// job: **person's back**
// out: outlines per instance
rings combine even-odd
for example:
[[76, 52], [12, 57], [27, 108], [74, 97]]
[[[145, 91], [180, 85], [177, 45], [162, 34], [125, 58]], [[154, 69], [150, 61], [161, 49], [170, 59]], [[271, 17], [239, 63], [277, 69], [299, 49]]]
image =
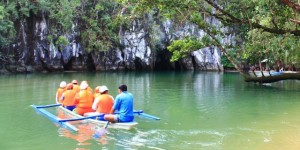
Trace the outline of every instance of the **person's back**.
[[96, 111], [100, 113], [107, 114], [109, 114], [111, 110], [114, 103], [113, 97], [108, 94], [103, 94], [97, 97], [98, 101], [99, 100], [98, 104], [97, 109]]
[[62, 98], [61, 98], [63, 106], [72, 111], [75, 107], [75, 99], [76, 93], [73, 89], [73, 83], [72, 85], [71, 83], [67, 85], [67, 91], [66, 91], [62, 94]]
[[76, 95], [75, 100], [76, 108], [76, 112], [81, 115], [84, 115], [84, 113], [89, 112], [94, 112], [94, 109], [93, 111], [92, 106], [94, 99], [93, 93], [88, 90], [87, 91], [87, 86], [89, 86], [85, 83], [80, 86], [81, 87], [81, 91]]
[[79, 93], [80, 91], [80, 86], [79, 85], [75, 85], [74, 84], [73, 89], [76, 93]]
[[77, 94], [76, 98], [79, 100], [77, 100], [78, 102], [77, 106], [80, 107], [88, 107], [92, 106], [90, 105], [93, 101], [93, 95], [90, 91], [86, 90], [82, 90]]
[[71, 106], [75, 105], [74, 101], [75, 95], [76, 97], [76, 92], [73, 90], [68, 90], [64, 92], [63, 95], [64, 99], [63, 102], [63, 106]]
[[[127, 86], [125, 85], [120, 85], [119, 88], [119, 93], [120, 93], [116, 98], [113, 107], [112, 106], [111, 114], [107, 115], [104, 116], [104, 119], [111, 122], [130, 122], [134, 120], [133, 107], [133, 96], [131, 93], [127, 92]], [[113, 114], [116, 112], [118, 112], [118, 114]]]
[[114, 106], [115, 110], [119, 113], [119, 118], [121, 122], [128, 122], [133, 120], [134, 119], [133, 108], [133, 95], [130, 93], [126, 91], [123, 91], [123, 92], [118, 95], [117, 95], [115, 104]]
[[99, 86], [99, 91], [100, 95], [96, 97], [94, 102], [93, 105], [93, 109], [97, 111], [96, 112], [103, 114], [109, 114], [111, 110], [114, 103], [114, 100], [112, 96], [108, 94], [108, 88], [105, 86], [101, 86], [100, 88]]

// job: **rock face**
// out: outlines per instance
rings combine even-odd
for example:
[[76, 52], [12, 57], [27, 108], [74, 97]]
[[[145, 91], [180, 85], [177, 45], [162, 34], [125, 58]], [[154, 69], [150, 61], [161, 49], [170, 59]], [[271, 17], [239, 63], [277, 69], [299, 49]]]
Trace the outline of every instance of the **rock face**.
[[[2, 70], [7, 70], [11, 72], [60, 71], [105, 71], [128, 70], [219, 70], [223, 70], [220, 59], [221, 55], [220, 51], [213, 46], [192, 52], [190, 56], [173, 63], [170, 62], [171, 54], [166, 48], [173, 40], [182, 38], [187, 35], [193, 35], [199, 37], [203, 36], [204, 32], [191, 25], [187, 24], [181, 27], [175, 29], [171, 21], [153, 21], [150, 15], [145, 21], [133, 21], [129, 30], [120, 31], [120, 47], [116, 47], [103, 52], [95, 52], [87, 53], [77, 37], [81, 31], [61, 35], [67, 37], [69, 44], [64, 46], [47, 41], [49, 25], [49, 19], [45, 14], [41, 13], [40, 15], [32, 15], [28, 18], [20, 21], [16, 23], [16, 27], [18, 35], [16, 43], [8, 47], [2, 47], [1, 51], [13, 52], [14, 63], [1, 66]], [[214, 19], [211, 23], [216, 23]], [[74, 29], [76, 28], [75, 24]]]

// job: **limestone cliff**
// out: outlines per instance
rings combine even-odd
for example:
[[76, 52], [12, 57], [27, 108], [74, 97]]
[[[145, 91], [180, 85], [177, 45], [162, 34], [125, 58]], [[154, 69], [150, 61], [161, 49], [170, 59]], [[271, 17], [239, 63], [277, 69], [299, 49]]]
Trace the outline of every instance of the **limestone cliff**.
[[[0, 68], [2, 71], [17, 72], [37, 72], [46, 71], [50, 72], [59, 71], [100, 71], [123, 70], [223, 70], [221, 62], [221, 52], [213, 46], [192, 52], [188, 57], [174, 63], [170, 62], [171, 53], [167, 51], [167, 47], [173, 40], [182, 38], [187, 35], [192, 35], [200, 37], [204, 34], [203, 31], [190, 24], [185, 24], [180, 27], [174, 27], [171, 21], [154, 20], [150, 15], [146, 19], [133, 21], [130, 28], [126, 30], [121, 29], [119, 33], [120, 42], [119, 46], [105, 51], [94, 51], [87, 53], [78, 37], [80, 33], [74, 24], [74, 28], [72, 33], [68, 33], [62, 36], [67, 37], [69, 45], [64, 46], [55, 44], [47, 39], [49, 35], [48, 29], [51, 28], [47, 14], [42, 13], [38, 15], [33, 14], [29, 17], [23, 20], [19, 20], [15, 24], [17, 31], [16, 43], [6, 47], [1, 47], [1, 51], [12, 54], [12, 61], [2, 64]], [[218, 23], [215, 19], [210, 19], [211, 23]]]

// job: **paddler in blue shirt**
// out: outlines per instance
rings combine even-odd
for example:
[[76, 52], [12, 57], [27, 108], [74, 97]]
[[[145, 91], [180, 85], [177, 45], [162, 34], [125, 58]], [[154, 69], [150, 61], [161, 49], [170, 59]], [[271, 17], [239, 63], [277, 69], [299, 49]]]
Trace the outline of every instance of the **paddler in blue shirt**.
[[[119, 93], [116, 97], [114, 104], [110, 113], [112, 113], [104, 116], [104, 119], [110, 122], [114, 122], [112, 123], [119, 122], [129, 122], [133, 121], [134, 117], [133, 110], [133, 96], [131, 93], [127, 92], [127, 86], [124, 84], [123, 84], [118, 87], [118, 91]], [[118, 114], [115, 114], [113, 113], [118, 112]]]

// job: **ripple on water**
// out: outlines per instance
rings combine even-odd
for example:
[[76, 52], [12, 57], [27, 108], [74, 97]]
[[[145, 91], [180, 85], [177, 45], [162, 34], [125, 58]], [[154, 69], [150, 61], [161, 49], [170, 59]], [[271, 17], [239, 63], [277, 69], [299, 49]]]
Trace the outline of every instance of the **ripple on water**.
[[[281, 128], [280, 130], [270, 130], [266, 129], [262, 130], [249, 128], [238, 127], [240, 128], [233, 128], [229, 130], [233, 133], [225, 139], [224, 142], [226, 142], [227, 148], [232, 148], [241, 146], [244, 147], [240, 149], [247, 149], [252, 147], [256, 147], [256, 149], [261, 150], [272, 150], [293, 149], [300, 149], [300, 142], [299, 138], [300, 134], [300, 129]], [[228, 147], [229, 143], [231, 143], [230, 147]]]
[[218, 148], [222, 143], [223, 139], [226, 135], [228, 133], [222, 133], [217, 131], [201, 130], [188, 130], [190, 131], [184, 130], [150, 130], [148, 131], [139, 131], [136, 133], [134, 135], [131, 139], [127, 140], [123, 140], [120, 144], [126, 144], [127, 146], [134, 147], [144, 147], [150, 149], [195, 149], [202, 148], [211, 149]]

